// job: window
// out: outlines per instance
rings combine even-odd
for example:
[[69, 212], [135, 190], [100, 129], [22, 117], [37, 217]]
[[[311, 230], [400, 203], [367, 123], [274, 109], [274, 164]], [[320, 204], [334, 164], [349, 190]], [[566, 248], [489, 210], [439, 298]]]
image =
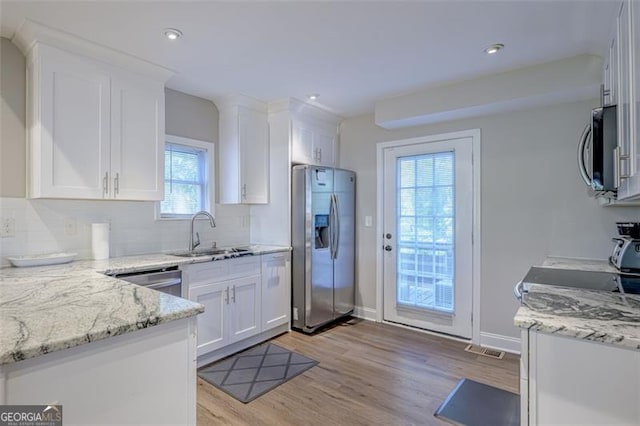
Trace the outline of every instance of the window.
[[454, 153], [449, 151], [402, 157], [397, 158], [397, 197], [397, 210], [399, 243], [398, 273], [398, 302], [401, 304], [449, 312], [453, 312], [453, 291], [455, 243], [454, 232], [455, 215], [454, 208]]
[[164, 189], [164, 200], [159, 203], [159, 218], [189, 218], [195, 213], [201, 210], [206, 210], [211, 212], [213, 196], [212, 190], [213, 186], [213, 144], [207, 142], [167, 135], [165, 144]]

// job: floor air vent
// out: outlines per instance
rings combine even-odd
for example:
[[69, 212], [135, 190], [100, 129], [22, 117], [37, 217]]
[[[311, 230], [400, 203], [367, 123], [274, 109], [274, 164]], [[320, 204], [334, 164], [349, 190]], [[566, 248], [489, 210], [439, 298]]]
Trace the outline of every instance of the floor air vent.
[[500, 351], [488, 348], [484, 348], [480, 346], [470, 344], [465, 347], [465, 351], [480, 355], [481, 355], [496, 359], [502, 359], [506, 353], [504, 351]]

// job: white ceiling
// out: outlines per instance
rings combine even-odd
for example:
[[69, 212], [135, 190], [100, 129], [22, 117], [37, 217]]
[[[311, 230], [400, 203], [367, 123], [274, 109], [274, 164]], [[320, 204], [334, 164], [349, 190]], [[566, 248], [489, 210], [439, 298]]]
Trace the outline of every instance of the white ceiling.
[[[10, 39], [25, 18], [54, 27], [174, 70], [177, 74], [168, 81], [168, 87], [208, 99], [241, 93], [266, 101], [292, 97], [303, 99], [310, 93], [320, 93], [319, 103], [344, 117], [373, 112], [375, 100], [451, 82], [587, 53], [603, 56], [618, 4], [614, 1], [541, 0], [535, 1], [485, 1], [481, 0], [400, 2], [344, 1], [248, 2], [120, 1], [59, 2], [8, 1], [0, 2], [1, 35]], [[166, 27], [180, 28], [185, 35], [174, 43], [165, 39], [161, 31]], [[496, 41], [507, 45], [499, 55], [487, 56], [481, 50]]]

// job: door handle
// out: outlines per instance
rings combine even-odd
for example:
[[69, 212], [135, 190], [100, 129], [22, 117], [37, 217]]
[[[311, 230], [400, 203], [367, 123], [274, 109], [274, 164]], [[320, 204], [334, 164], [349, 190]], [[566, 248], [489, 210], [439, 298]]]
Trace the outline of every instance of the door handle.
[[388, 252], [392, 251], [392, 246], [390, 245], [385, 245], [384, 248], [384, 250]]
[[232, 290], [232, 296], [231, 300], [234, 304], [236, 301], [236, 287], [237, 286], [233, 285]]

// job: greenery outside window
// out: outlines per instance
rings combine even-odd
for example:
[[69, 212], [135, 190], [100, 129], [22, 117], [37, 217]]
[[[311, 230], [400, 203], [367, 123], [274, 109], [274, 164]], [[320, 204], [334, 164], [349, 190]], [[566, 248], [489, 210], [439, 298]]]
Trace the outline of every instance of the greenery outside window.
[[200, 210], [205, 210], [213, 213], [212, 209], [213, 205], [213, 150], [214, 146], [212, 143], [174, 136], [167, 135], [165, 139], [164, 162], [164, 200], [158, 203], [158, 217], [162, 219], [187, 219]]

